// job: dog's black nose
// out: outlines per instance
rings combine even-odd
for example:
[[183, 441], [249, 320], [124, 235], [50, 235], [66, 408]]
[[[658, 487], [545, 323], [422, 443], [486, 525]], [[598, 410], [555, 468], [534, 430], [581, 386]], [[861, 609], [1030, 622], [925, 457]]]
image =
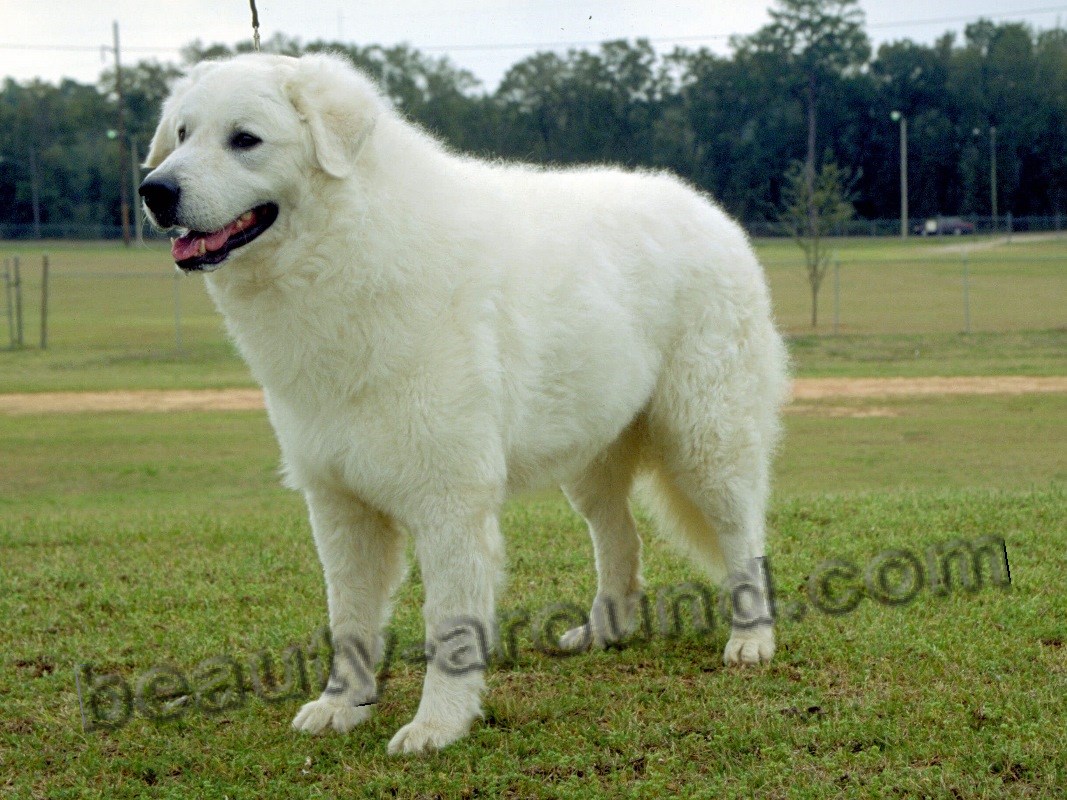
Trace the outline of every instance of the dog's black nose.
[[179, 185], [165, 178], [153, 178], [149, 177], [139, 186], [139, 193], [159, 225], [163, 227], [169, 227], [174, 225], [176, 221], [181, 190]]

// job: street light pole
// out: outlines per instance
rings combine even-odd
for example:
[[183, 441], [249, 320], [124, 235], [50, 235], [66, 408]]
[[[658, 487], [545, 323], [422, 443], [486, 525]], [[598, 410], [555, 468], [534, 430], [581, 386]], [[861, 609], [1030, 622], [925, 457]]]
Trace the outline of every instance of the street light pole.
[[908, 235], [908, 186], [907, 165], [908, 159], [907, 144], [907, 120], [905, 114], [895, 109], [890, 115], [893, 122], [899, 122], [900, 132], [900, 184], [901, 206], [901, 238], [906, 239]]
[[993, 229], [996, 230], [998, 226], [997, 180], [996, 136], [996, 125], [990, 125], [990, 163], [991, 197], [991, 206]]

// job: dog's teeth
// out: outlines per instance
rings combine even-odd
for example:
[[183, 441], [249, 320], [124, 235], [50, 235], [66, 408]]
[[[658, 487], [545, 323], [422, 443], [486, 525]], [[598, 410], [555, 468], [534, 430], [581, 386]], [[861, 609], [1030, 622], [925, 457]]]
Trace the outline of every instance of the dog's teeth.
[[198, 253], [199, 256], [204, 256], [207, 252], [205, 240], [201, 239], [199, 242]]
[[254, 215], [251, 210], [243, 214], [240, 218], [241, 223], [247, 223], [251, 221]]

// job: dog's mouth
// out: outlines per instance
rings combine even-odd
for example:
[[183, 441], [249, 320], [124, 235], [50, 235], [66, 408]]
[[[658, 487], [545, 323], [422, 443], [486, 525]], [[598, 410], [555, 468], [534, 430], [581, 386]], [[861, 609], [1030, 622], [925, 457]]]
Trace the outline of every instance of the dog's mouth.
[[177, 266], [184, 271], [213, 271], [235, 250], [253, 241], [268, 229], [277, 219], [279, 211], [277, 204], [268, 203], [253, 208], [215, 232], [203, 232], [192, 230], [172, 241], [172, 256]]

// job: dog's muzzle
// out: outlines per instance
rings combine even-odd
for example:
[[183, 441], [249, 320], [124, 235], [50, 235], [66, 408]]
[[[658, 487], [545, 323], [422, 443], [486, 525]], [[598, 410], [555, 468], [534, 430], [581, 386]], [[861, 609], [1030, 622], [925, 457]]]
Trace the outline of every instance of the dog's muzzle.
[[149, 177], [139, 186], [139, 193], [158, 225], [163, 228], [168, 228], [176, 225], [181, 192], [180, 186], [174, 182], [163, 178], [155, 178]]

